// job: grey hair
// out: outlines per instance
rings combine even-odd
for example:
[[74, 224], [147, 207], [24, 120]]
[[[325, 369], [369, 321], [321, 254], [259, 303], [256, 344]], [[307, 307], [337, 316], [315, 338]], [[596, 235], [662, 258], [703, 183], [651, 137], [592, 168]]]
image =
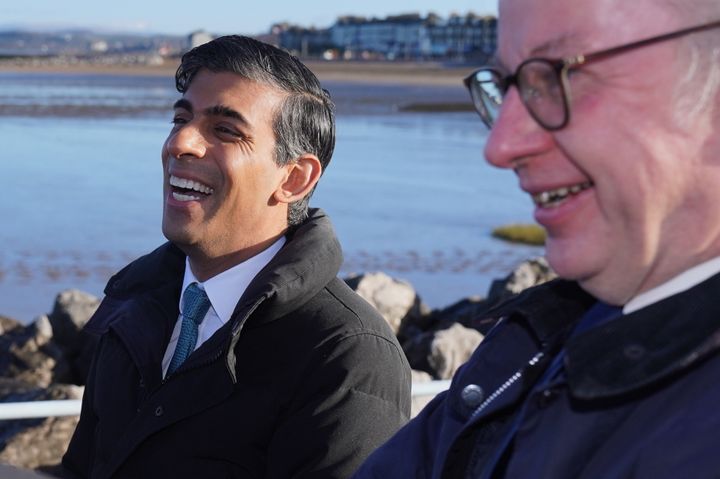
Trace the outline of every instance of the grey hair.
[[[176, 89], [185, 94], [198, 70], [204, 68], [213, 72], [231, 72], [253, 81], [274, 86], [287, 94], [274, 116], [273, 129], [275, 136], [275, 161], [280, 167], [289, 164], [303, 154], [313, 154], [319, 158], [323, 173], [331, 160], [335, 144], [335, 127], [334, 106], [327, 91], [322, 88], [316, 76], [294, 56], [271, 45], [244, 36], [233, 35], [221, 37], [199, 46], [184, 54], [175, 76]], [[288, 210], [288, 226], [301, 224], [308, 216], [308, 204], [314, 188], [301, 200], [290, 204]]]
[[679, 82], [675, 91], [676, 109], [677, 114], [685, 118], [692, 118], [709, 109], [718, 108], [717, 99], [720, 92], [720, 47], [699, 47], [696, 42], [692, 41], [688, 43], [689, 54], [686, 63], [687, 72]]
[[[687, 71], [679, 81], [673, 96], [675, 101], [678, 124], [682, 124], [705, 111], [720, 108], [720, 38], [720, 28], [689, 35], [681, 40], [679, 60]], [[683, 19], [682, 27], [688, 27], [714, 21], [720, 21], [720, 3], [716, 0], [695, 0], [691, 2], [684, 0], [661, 0], [673, 13]]]

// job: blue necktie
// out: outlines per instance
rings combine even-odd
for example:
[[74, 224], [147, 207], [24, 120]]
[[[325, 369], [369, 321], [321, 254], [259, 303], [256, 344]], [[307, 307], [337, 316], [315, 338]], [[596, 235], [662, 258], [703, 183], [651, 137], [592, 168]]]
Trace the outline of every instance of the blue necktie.
[[181, 329], [176, 348], [167, 371], [167, 375], [171, 374], [180, 367], [180, 366], [194, 350], [197, 341], [198, 333], [198, 327], [203, 320], [210, 306], [210, 302], [204, 290], [199, 287], [197, 283], [191, 283], [186, 289], [183, 296], [182, 305], [182, 318]]

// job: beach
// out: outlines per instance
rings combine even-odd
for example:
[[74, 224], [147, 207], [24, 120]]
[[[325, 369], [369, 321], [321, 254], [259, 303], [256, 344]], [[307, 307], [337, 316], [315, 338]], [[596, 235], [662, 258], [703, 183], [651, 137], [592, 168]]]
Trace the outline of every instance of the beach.
[[[461, 80], [473, 70], [473, 66], [449, 66], [436, 62], [340, 61], [307, 60], [303, 62], [315, 73], [322, 82], [346, 82], [372, 84], [437, 85], [462, 87]], [[110, 75], [153, 76], [165, 76], [172, 77], [179, 64], [179, 59], [166, 59], [160, 64], [150, 64], [146, 65], [113, 63], [113, 64], [82, 61], [38, 59], [32, 60], [0, 60], [0, 72], [35, 73], [101, 74]]]
[[[512, 245], [491, 237], [492, 229], [502, 224], [532, 222], [532, 203], [517, 190], [513, 174], [489, 167], [481, 158], [486, 132], [474, 111], [406, 112], [408, 104], [470, 104], [460, 70], [408, 64], [312, 64], [337, 105], [337, 142], [333, 159], [310, 204], [324, 209], [332, 218], [344, 251], [343, 277], [367, 271], [381, 271], [412, 284], [429, 307], [443, 307], [468, 296], [484, 295], [493, 279], [503, 277], [521, 261], [542, 254], [542, 248]], [[179, 97], [172, 78], [174, 66], [140, 68], [30, 67], [9, 69], [0, 66], [0, 136], [5, 140], [4, 159], [7, 201], [0, 204], [0, 215], [12, 221], [0, 233], [0, 313], [26, 322], [49, 311], [58, 291], [76, 287], [101, 297], [106, 279], [129, 262], [165, 241], [160, 231], [161, 200], [159, 151], [169, 129], [172, 103]]]

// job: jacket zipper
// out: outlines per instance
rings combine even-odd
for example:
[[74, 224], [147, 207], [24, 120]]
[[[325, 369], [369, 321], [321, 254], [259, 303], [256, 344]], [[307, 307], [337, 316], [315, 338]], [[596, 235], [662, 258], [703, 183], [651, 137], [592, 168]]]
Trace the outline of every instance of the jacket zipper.
[[527, 367], [536, 365], [545, 354], [542, 352], [537, 352], [530, 360], [527, 365], [517, 371], [490, 395], [483, 403], [478, 406], [470, 417], [468, 422], [474, 422], [487, 407], [510, 387], [523, 377], [523, 372]]

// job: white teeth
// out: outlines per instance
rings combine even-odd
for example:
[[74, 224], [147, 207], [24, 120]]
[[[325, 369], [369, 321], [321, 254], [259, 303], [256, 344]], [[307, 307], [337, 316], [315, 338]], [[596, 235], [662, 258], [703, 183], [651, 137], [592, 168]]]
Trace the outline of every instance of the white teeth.
[[213, 189], [207, 186], [195, 181], [183, 178], [179, 178], [171, 175], [169, 181], [170, 185], [181, 188], [186, 189], [197, 191], [206, 194], [211, 194], [215, 191]]
[[173, 192], [172, 195], [175, 200], [184, 202], [187, 201], [195, 201], [200, 199], [199, 197], [191, 195], [187, 195], [175, 192]]
[[557, 189], [545, 191], [532, 196], [532, 198], [535, 204], [541, 207], [555, 207], [559, 205], [571, 195], [575, 195], [593, 186], [593, 182], [586, 182], [574, 185], [567, 187], [561, 187]]

